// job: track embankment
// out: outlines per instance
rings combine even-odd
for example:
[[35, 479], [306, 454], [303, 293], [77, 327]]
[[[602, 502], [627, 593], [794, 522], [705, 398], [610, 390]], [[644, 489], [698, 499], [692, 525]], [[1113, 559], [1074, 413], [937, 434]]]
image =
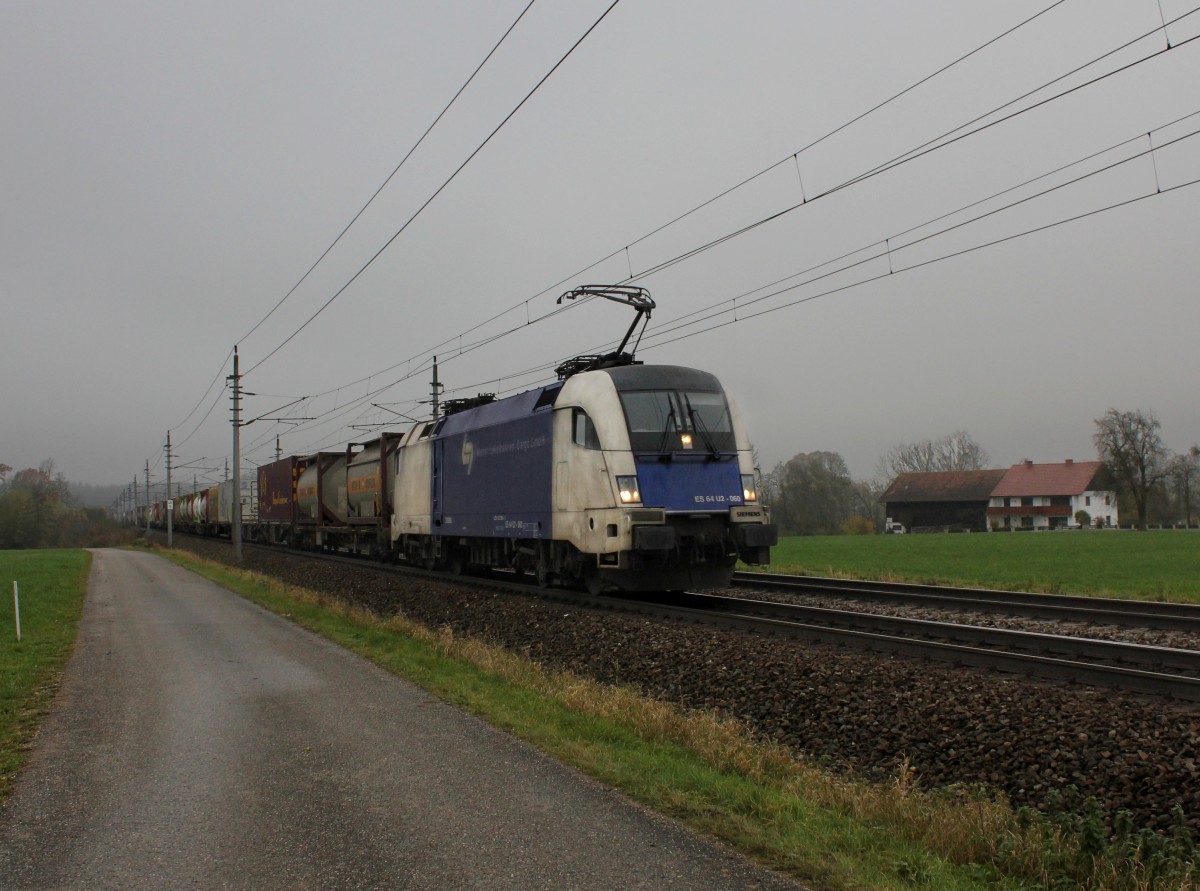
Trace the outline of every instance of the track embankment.
[[[635, 686], [649, 695], [691, 708], [712, 709], [741, 718], [756, 732], [834, 768], [882, 780], [907, 765], [924, 787], [985, 783], [1004, 792], [1014, 804], [1044, 808], [1073, 805], [1093, 795], [1110, 815], [1128, 809], [1139, 825], [1170, 832], [1179, 807], [1194, 836], [1200, 836], [1200, 712], [1195, 707], [1104, 690], [1054, 684], [915, 660], [846, 652], [837, 649], [634, 616], [579, 611], [561, 604], [507, 595], [450, 582], [406, 577], [247, 549], [245, 567], [388, 614], [398, 612], [425, 625], [486, 639], [551, 666], [609, 683]], [[229, 561], [227, 544], [186, 540], [180, 546], [216, 560]]]

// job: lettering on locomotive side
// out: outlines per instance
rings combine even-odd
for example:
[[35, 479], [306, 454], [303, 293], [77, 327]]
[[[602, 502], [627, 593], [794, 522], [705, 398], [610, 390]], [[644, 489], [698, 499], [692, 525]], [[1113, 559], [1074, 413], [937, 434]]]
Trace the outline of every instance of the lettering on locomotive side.
[[514, 440], [481, 447], [472, 442], [468, 437], [464, 437], [460, 455], [462, 465], [467, 468], [467, 474], [470, 475], [476, 460], [499, 455], [518, 453], [546, 447], [550, 440], [545, 436], [537, 436], [524, 439]]
[[511, 441], [483, 447], [477, 447], [472, 449], [474, 458], [481, 458], [504, 454], [528, 451], [547, 446], [548, 438], [544, 436], [533, 437], [533, 438]]
[[492, 534], [510, 537], [517, 533], [536, 534], [541, 524], [535, 521], [526, 521], [508, 518], [505, 514], [497, 514], [492, 516], [493, 528]]

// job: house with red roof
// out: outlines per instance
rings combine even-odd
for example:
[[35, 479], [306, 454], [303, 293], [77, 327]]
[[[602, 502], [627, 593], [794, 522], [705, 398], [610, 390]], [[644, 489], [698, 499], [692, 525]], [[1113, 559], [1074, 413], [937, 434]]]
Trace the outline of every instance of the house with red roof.
[[1118, 523], [1117, 498], [1114, 485], [1101, 461], [1074, 461], [1069, 459], [1061, 464], [1038, 464], [1028, 460], [1012, 466], [992, 491], [987, 510], [988, 528], [994, 530], [1023, 528], [1034, 529], [1080, 528], [1076, 516], [1081, 510], [1087, 514], [1086, 524], [1092, 526], [1115, 527]]

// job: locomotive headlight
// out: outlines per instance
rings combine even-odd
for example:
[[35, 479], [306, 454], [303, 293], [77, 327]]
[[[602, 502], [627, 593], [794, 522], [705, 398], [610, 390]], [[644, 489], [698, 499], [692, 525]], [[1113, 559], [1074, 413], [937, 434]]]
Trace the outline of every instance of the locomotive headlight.
[[619, 493], [620, 499], [623, 504], [636, 503], [641, 501], [640, 492], [638, 486], [638, 481], [636, 476], [617, 476], [616, 480]]
[[684, 448], [688, 449], [692, 448], [693, 440], [691, 434], [685, 433], [681, 435], [681, 443]]
[[743, 488], [744, 503], [757, 503], [757, 491], [755, 478], [753, 474], [746, 475], [741, 475], [741, 480]]

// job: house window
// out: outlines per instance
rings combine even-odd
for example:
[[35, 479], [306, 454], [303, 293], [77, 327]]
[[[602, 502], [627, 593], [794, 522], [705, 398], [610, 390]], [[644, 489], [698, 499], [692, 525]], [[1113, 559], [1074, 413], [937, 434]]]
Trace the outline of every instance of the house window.
[[1111, 495], [1106, 495], [1105, 498], [1105, 505], [1110, 507], [1111, 503]]
[[1089, 496], [1085, 496], [1085, 506], [1090, 506], [1091, 504], [1091, 497]]

